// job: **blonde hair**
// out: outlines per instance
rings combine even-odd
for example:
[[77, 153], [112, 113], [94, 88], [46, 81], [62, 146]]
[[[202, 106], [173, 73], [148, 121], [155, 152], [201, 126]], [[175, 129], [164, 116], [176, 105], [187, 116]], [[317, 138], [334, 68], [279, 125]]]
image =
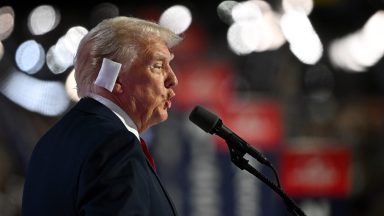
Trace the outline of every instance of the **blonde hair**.
[[77, 85], [77, 92], [79, 97], [83, 97], [88, 95], [94, 91], [94, 83], [100, 69], [103, 58], [107, 58], [117, 62], [122, 63], [121, 71], [128, 71], [132, 63], [142, 51], [144, 53], [151, 41], [156, 40], [163, 41], [170, 48], [177, 44], [181, 41], [181, 37], [167, 29], [153, 22], [131, 17], [122, 17], [122, 16], [104, 20], [101, 22], [86, 35], [79, 44], [75, 61], [75, 78]]

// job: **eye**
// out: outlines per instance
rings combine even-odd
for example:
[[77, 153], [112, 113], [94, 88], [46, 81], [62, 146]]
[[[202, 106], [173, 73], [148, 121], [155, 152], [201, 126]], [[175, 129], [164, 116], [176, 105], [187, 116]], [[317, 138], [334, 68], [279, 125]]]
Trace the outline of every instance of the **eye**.
[[164, 65], [162, 62], [156, 62], [152, 64], [154, 65], [150, 66], [154, 69], [163, 69]]
[[163, 68], [163, 64], [155, 64], [154, 67], [156, 69], [162, 69]]

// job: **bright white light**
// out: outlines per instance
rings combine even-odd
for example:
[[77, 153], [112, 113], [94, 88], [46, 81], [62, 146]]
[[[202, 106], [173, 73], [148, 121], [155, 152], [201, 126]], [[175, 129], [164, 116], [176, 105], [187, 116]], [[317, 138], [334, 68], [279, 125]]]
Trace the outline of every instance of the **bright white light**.
[[0, 62], [3, 57], [4, 55], [4, 47], [1, 41], [0, 42]]
[[323, 51], [323, 47], [321, 42], [317, 34], [313, 28], [307, 16], [302, 12], [293, 12], [293, 11], [284, 14], [281, 18], [280, 22], [283, 33], [287, 40], [290, 44], [290, 48], [293, 54], [301, 61], [306, 64], [314, 64], [321, 58]]
[[73, 27], [68, 30], [66, 34], [57, 41], [57, 43], [48, 50], [46, 58], [48, 67], [54, 74], [58, 74], [62, 73], [66, 70], [73, 65], [73, 61], [79, 44], [81, 40], [85, 35], [89, 31], [82, 26], [76, 26], [78, 27]]
[[67, 92], [67, 93], [71, 99], [72, 100], [76, 102], [80, 100], [77, 93], [77, 86], [74, 75], [75, 74], [75, 70], [73, 69], [69, 74], [66, 80], [65, 84], [65, 88]]
[[263, 1], [257, 0], [238, 3], [232, 11], [232, 16], [235, 21], [228, 30], [227, 36], [227, 40], [232, 51], [239, 55], [244, 55], [253, 52], [259, 52], [276, 49], [280, 47], [285, 43], [285, 39], [280, 28], [279, 19], [278, 15], [274, 13], [269, 4]]
[[42, 35], [52, 30], [57, 26], [60, 21], [60, 13], [53, 7], [49, 5], [42, 5], [37, 7], [29, 14], [28, 21], [28, 27], [31, 33], [35, 35]]
[[239, 3], [233, 7], [232, 13], [232, 17], [235, 22], [246, 21], [257, 19], [261, 18], [263, 16], [260, 7], [252, 1], [247, 1]]
[[250, 21], [244, 21], [242, 22], [236, 22], [232, 24], [228, 30], [227, 35], [227, 40], [230, 47], [232, 51], [238, 55], [244, 55], [249, 54], [255, 50], [257, 45], [258, 45], [260, 39], [260, 35], [257, 29], [253, 28], [254, 24], [254, 22]]
[[273, 12], [271, 5], [266, 1], [262, 0], [249, 0], [247, 1], [257, 5], [262, 13], [264, 15], [270, 12]]
[[17, 48], [16, 53], [15, 59], [16, 63], [20, 70], [21, 70], [29, 74], [33, 74], [40, 70], [44, 64], [45, 62], [45, 52], [42, 46], [35, 41], [33, 40], [28, 40], [23, 43]]
[[298, 40], [298, 38], [301, 38], [300, 34], [304, 34], [303, 30], [307, 31], [312, 28], [309, 20], [305, 14], [297, 12], [288, 12], [290, 13], [286, 13], [282, 16], [280, 21], [283, 32], [287, 40], [290, 41]]
[[330, 60], [334, 66], [350, 71], [361, 72], [366, 71], [368, 67], [372, 66], [378, 62], [382, 58], [384, 54], [384, 41], [381, 39], [384, 38], [384, 11], [378, 11], [366, 22], [362, 29], [359, 30], [342, 38], [335, 40], [330, 44], [329, 51]]
[[22, 107], [33, 112], [36, 112], [48, 116], [56, 116], [61, 114], [66, 111], [70, 104], [70, 101], [66, 93], [64, 86], [61, 82], [55, 81], [45, 81], [37, 79], [14, 70], [4, 79], [0, 81], [0, 92], [12, 101]]
[[192, 16], [190, 10], [186, 7], [182, 5], [176, 5], [169, 8], [163, 12], [159, 20], [160, 25], [169, 29], [175, 33], [178, 34], [182, 33], [187, 30], [187, 29], [190, 25], [192, 21]]
[[75, 26], [77, 27], [73, 27], [68, 30], [65, 36], [66, 40], [66, 47], [70, 53], [73, 57], [76, 55], [77, 49], [81, 40], [88, 32], [89, 31], [85, 28], [81, 26]]
[[321, 43], [319, 39], [313, 35], [309, 35], [313, 38], [304, 38], [303, 36], [303, 41], [300, 43], [291, 43], [290, 45], [290, 49], [295, 56], [301, 61], [306, 64], [316, 64], [318, 61], [322, 56], [323, 52], [323, 48]]
[[72, 65], [75, 55], [72, 51], [73, 47], [73, 44], [70, 42], [68, 37], [65, 36], [60, 38], [59, 39], [54, 48], [54, 53], [59, 64], [63, 65], [65, 69], [66, 69]]
[[263, 28], [260, 27], [262, 32], [263, 32], [263, 38], [268, 41], [267, 50], [274, 50], [280, 48], [286, 41], [286, 40], [282, 32], [280, 25], [280, 18], [276, 13], [271, 10], [270, 12], [265, 14], [263, 17]]
[[[366, 68], [357, 62], [356, 57], [353, 53], [354, 53], [353, 49], [359, 47], [360, 47], [359, 42], [351, 35], [348, 36], [343, 38], [344, 39], [335, 40], [330, 44], [329, 49], [329, 57], [331, 62], [333, 66], [349, 71], [362, 72], [366, 70]], [[356, 46], [352, 44], [356, 44], [358, 46]]]
[[383, 29], [384, 23], [384, 11], [378, 11], [372, 16], [368, 20], [361, 31], [361, 40], [365, 46], [364, 45], [365, 50], [362, 50], [366, 52], [365, 58], [360, 60], [360, 63], [367, 67], [372, 66], [380, 60], [384, 54], [384, 27]]
[[71, 64], [67, 61], [65, 61], [65, 58], [61, 57], [59, 53], [55, 51], [56, 46], [54, 45], [55, 46], [50, 47], [48, 51], [47, 50], [46, 61], [47, 65], [51, 72], [55, 74], [59, 74], [64, 72], [70, 65]]
[[260, 52], [268, 50], [273, 50], [278, 48], [286, 42], [280, 28], [278, 15], [273, 11], [271, 7], [267, 2], [259, 0], [252, 0], [250, 1], [242, 2], [235, 5], [231, 12], [234, 22], [227, 31], [227, 41], [232, 51], [239, 55], [245, 55], [255, 51], [256, 52]]
[[300, 11], [306, 13], [304, 14], [308, 15], [312, 12], [314, 5], [314, 4], [313, 0], [282, 0], [282, 6], [285, 12], [289, 13], [290, 12]]
[[244, 55], [248, 54], [252, 52], [260, 52], [268, 50], [273, 50], [278, 48], [286, 41], [282, 34], [279, 27], [269, 19], [261, 18], [261, 19], [245, 21], [237, 22], [233, 23], [228, 30], [227, 36], [227, 40], [230, 47], [232, 51], [239, 55]]
[[13, 31], [14, 27], [14, 12], [12, 8], [13, 7], [7, 6], [0, 8], [0, 40], [4, 40], [10, 36], [10, 35]]

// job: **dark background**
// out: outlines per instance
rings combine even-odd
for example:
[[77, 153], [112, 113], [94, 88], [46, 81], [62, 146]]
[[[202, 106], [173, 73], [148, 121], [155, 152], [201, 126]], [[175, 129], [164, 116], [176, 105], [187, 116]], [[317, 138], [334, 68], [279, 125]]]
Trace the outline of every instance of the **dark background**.
[[[226, 33], [228, 26], [219, 20], [216, 11], [217, 6], [221, 1], [143, 1], [108, 1], [119, 6], [120, 15], [157, 19], [159, 13], [174, 4], [183, 4], [191, 10], [194, 24], [199, 26], [199, 34], [191, 34], [187, 31], [184, 35], [186, 41], [193, 39], [202, 41], [191, 46], [175, 58], [177, 69], [177, 62], [190, 61], [194, 62], [216, 60], [230, 64], [233, 69], [235, 91], [238, 98], [273, 99], [281, 105], [283, 118], [284, 136], [278, 148], [266, 152], [279, 168], [279, 155], [286, 147], [293, 146], [297, 138], [306, 138], [304, 145], [310, 146], [318, 139], [330, 140], [350, 149], [353, 155], [351, 176], [352, 184], [347, 197], [302, 197], [296, 199], [301, 205], [309, 201], [321, 212], [313, 215], [360, 215], [375, 216], [384, 214], [384, 192], [381, 184], [384, 180], [384, 139], [383, 135], [384, 123], [383, 107], [384, 81], [384, 63], [383, 59], [363, 73], [352, 73], [334, 68], [330, 65], [326, 52], [327, 46], [332, 40], [356, 31], [376, 11], [384, 8], [384, 2], [379, 0], [316, 0], [314, 9], [309, 17], [324, 46], [324, 55], [316, 65], [304, 65], [290, 52], [287, 43], [277, 50], [238, 56], [231, 52], [226, 41]], [[202, 138], [192, 132], [187, 117], [191, 107], [187, 109], [175, 105], [169, 120], [161, 126], [157, 126], [148, 132], [147, 136], [158, 165], [160, 173], [176, 202], [181, 215], [288, 215], [282, 202], [267, 188], [249, 176], [241, 174], [230, 164], [227, 152], [215, 151], [207, 137]], [[0, 94], [0, 216], [19, 215], [21, 193], [26, 167], [32, 150], [39, 137], [60, 118], [43, 116], [23, 109]], [[51, 45], [73, 25], [81, 25], [90, 30], [99, 21], [90, 18], [92, 8], [105, 1], [17, 1], [0, 1], [0, 6], [12, 6], [16, 14], [15, 29], [11, 36], [3, 42], [8, 57], [0, 61], [0, 73], [5, 73], [4, 66], [14, 64], [12, 57], [18, 45], [27, 39], [35, 39], [47, 48]], [[42, 36], [34, 36], [29, 33], [26, 23], [29, 12], [39, 4], [50, 4], [57, 7], [61, 14], [61, 21], [56, 29]], [[239, 176], [255, 185], [249, 199], [255, 201], [253, 206], [256, 211], [249, 210], [248, 214], [240, 214], [238, 208], [242, 195], [237, 195], [233, 185], [245, 183], [235, 177]], [[34, 77], [47, 80], [64, 80], [67, 73], [55, 77], [45, 68]], [[321, 89], [331, 94], [326, 100], [316, 100], [316, 94]], [[280, 0], [269, 1], [275, 10], [279, 10]], [[205, 193], [194, 194], [194, 187], [205, 189]], [[206, 179], [198, 177], [203, 173], [207, 175]], [[206, 196], [208, 201], [200, 203]], [[216, 158], [213, 163], [208, 157]], [[201, 167], [199, 160], [205, 163]], [[308, 82], [308, 76], [312, 77]]]

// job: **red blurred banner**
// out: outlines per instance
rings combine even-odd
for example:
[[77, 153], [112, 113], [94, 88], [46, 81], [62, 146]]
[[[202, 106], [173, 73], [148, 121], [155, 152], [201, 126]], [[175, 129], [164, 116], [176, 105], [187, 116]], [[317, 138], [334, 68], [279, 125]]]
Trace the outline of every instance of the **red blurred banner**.
[[285, 191], [289, 194], [296, 197], [346, 197], [349, 191], [351, 182], [350, 170], [351, 168], [351, 151], [347, 148], [326, 148], [299, 148], [286, 150], [282, 155], [281, 162], [281, 174], [280, 172], [282, 186]]
[[[218, 110], [224, 124], [251, 145], [262, 150], [271, 150], [275, 149], [280, 145], [283, 135], [283, 130], [280, 104], [273, 101], [266, 100], [256, 101], [242, 101], [234, 99], [224, 107]], [[217, 138], [216, 141], [220, 150], [226, 150], [227, 146], [224, 140]]]
[[[202, 61], [197, 64], [191, 64], [191, 60], [178, 65], [177, 71], [181, 72], [177, 75], [180, 84], [176, 90], [176, 95], [175, 104], [179, 109], [186, 110], [190, 110], [197, 105], [202, 105], [209, 109], [220, 117], [226, 126], [227, 126], [250, 144], [263, 150], [270, 150], [274, 149], [281, 143], [283, 130], [282, 127], [282, 117], [280, 104], [271, 100], [256, 100], [244, 99], [235, 94], [234, 86], [233, 69], [231, 65], [225, 62], [219, 61]], [[219, 150], [227, 151], [227, 146], [224, 140], [214, 135]]]
[[233, 81], [232, 68], [223, 62], [199, 62], [199, 64], [191, 65], [179, 65], [178, 71], [181, 72], [177, 75], [180, 84], [176, 90], [175, 104], [178, 108], [187, 110], [191, 109], [197, 105], [207, 105], [213, 107], [224, 106], [232, 98], [233, 90]]

